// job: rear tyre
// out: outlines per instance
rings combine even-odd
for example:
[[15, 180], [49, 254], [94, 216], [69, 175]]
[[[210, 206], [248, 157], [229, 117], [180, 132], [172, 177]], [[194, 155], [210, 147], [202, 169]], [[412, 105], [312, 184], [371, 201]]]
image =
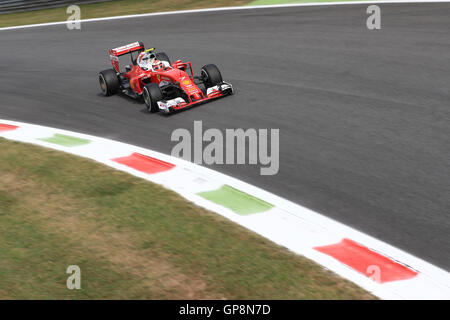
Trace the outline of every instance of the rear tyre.
[[116, 72], [114, 69], [109, 69], [103, 71], [99, 73], [99, 82], [102, 93], [106, 96], [110, 96], [117, 93], [119, 91], [120, 87], [120, 82]]
[[209, 64], [204, 66], [203, 66], [201, 70], [201, 75], [204, 83], [206, 87], [207, 88], [215, 86], [218, 84], [223, 82], [221, 74], [217, 66], [213, 64]]
[[147, 107], [148, 111], [153, 113], [159, 111], [159, 107], [157, 103], [158, 101], [163, 100], [163, 96], [162, 92], [160, 88], [157, 84], [153, 83], [148, 83], [150, 84], [146, 84], [144, 88], [143, 87], [142, 97]]
[[156, 59], [161, 61], [165, 61], [169, 63], [171, 65], [170, 59], [169, 59], [168, 55], [164, 52], [159, 52], [157, 53], [156, 54]]

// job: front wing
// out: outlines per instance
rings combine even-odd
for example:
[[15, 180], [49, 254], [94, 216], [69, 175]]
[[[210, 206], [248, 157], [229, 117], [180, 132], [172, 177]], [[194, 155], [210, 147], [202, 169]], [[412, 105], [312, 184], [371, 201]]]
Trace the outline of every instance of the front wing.
[[231, 95], [234, 93], [234, 89], [230, 83], [223, 82], [213, 87], [207, 88], [206, 97], [202, 99], [191, 102], [186, 102], [183, 98], [179, 97], [171, 100], [165, 101], [167, 100], [162, 100], [158, 102], [159, 110], [164, 113], [171, 113], [179, 110], [198, 105], [212, 101], [225, 96]]

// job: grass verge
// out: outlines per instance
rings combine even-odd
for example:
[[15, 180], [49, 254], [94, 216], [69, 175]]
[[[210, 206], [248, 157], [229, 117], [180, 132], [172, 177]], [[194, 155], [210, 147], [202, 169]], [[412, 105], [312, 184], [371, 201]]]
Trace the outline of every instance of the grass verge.
[[[115, 0], [110, 2], [106, 2], [80, 5], [81, 11], [81, 19], [97, 18], [102, 17], [158, 12], [182, 10], [243, 5], [249, 2], [249, 0]], [[0, 15], [0, 27], [4, 27], [51, 22], [65, 21], [69, 18], [66, 12], [66, 7], [48, 9], [26, 12], [12, 13]]]
[[[188, 202], [175, 193], [149, 182], [86, 159], [31, 145], [0, 139], [0, 299], [374, 299], [369, 293], [302, 257], [294, 254], [251, 232], [217, 215]], [[80, 265], [82, 276], [81, 290], [67, 290], [66, 285], [68, 265]]]

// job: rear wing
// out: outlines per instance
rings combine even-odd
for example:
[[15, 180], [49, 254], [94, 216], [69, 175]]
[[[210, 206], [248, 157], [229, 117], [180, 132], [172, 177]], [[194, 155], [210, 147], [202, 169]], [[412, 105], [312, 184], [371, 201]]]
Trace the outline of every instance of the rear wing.
[[113, 49], [109, 50], [110, 58], [111, 62], [114, 68], [117, 72], [120, 72], [119, 67], [119, 57], [123, 55], [131, 53], [145, 50], [145, 45], [141, 42], [136, 42], [130, 44]]

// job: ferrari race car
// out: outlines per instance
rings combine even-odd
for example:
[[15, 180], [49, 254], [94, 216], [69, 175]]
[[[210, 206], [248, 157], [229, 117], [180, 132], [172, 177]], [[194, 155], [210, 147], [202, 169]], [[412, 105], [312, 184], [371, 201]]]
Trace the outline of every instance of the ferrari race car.
[[[184, 62], [180, 60], [171, 63], [169, 57], [163, 52], [155, 52], [154, 48], [146, 50], [142, 42], [137, 42], [110, 50], [109, 54], [113, 68], [99, 72], [99, 81], [101, 90], [104, 95], [109, 96], [121, 92], [135, 99], [142, 99], [150, 112], [160, 112], [169, 113], [233, 94], [233, 89], [232, 85], [223, 81], [221, 74], [216, 65], [209, 64], [202, 67], [200, 76], [194, 76], [191, 61]], [[120, 71], [119, 58], [127, 54], [131, 55], [131, 64], [125, 66], [125, 72]]]

